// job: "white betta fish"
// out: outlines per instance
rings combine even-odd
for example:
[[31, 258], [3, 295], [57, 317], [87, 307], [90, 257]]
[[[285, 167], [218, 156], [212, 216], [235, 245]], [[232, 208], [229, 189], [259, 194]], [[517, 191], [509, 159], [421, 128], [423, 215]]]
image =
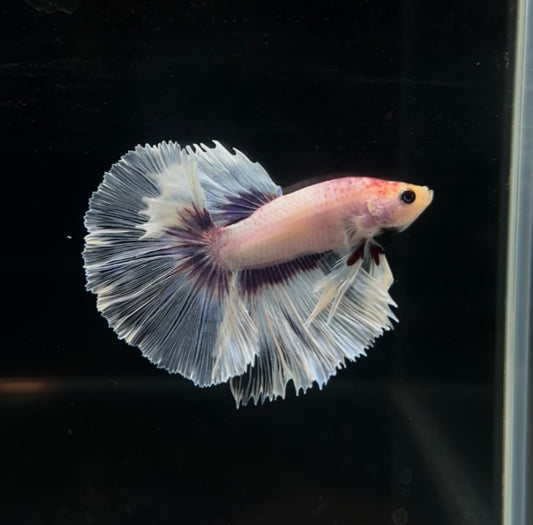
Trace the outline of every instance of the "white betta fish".
[[348, 360], [356, 360], [396, 319], [390, 307], [396, 305], [387, 292], [394, 279], [382, 249], [373, 239], [385, 230], [405, 230], [432, 201], [433, 192], [426, 187], [363, 177], [345, 177], [315, 184], [285, 195], [261, 166], [237, 150], [232, 154], [216, 141], [214, 149], [203, 145], [181, 148], [176, 142], [162, 143], [156, 146], [139, 146], [125, 155], [110, 170], [91, 199], [85, 221], [88, 232], [83, 253], [88, 289], [97, 295], [97, 307], [121, 339], [140, 348], [143, 354], [159, 367], [182, 375], [202, 387], [229, 381], [237, 405], [285, 397], [288, 382], [292, 380], [296, 392], [305, 391], [315, 383], [321, 388]]

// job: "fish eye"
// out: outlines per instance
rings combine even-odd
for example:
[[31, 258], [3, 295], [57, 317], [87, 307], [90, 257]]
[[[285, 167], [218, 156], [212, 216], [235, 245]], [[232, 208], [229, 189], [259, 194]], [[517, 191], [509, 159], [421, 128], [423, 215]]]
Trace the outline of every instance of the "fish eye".
[[400, 197], [401, 201], [407, 204], [410, 204], [414, 202], [416, 198], [416, 195], [414, 191], [407, 189], [400, 194]]

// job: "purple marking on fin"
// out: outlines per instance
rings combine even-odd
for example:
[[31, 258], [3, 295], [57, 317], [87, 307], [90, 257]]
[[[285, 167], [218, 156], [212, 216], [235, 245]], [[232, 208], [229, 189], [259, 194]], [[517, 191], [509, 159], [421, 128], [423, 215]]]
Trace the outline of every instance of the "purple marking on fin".
[[326, 254], [322, 253], [303, 256], [287, 262], [260, 269], [252, 269], [244, 270], [241, 275], [241, 284], [242, 288], [246, 293], [251, 295], [256, 293], [264, 286], [270, 286], [286, 282], [297, 273], [302, 272], [310, 271], [318, 267], [320, 259]]
[[215, 228], [208, 211], [194, 206], [180, 211], [180, 225], [165, 230], [168, 234], [175, 238], [176, 243], [171, 253], [177, 259], [176, 272], [185, 272], [194, 283], [194, 290], [208, 290], [216, 293], [219, 299], [223, 298], [229, 290], [229, 271], [222, 268], [210, 257], [208, 250], [210, 239], [209, 231]]
[[363, 257], [365, 243], [363, 242], [357, 246], [349, 257], [346, 262], [347, 266], [351, 266], [356, 263], [359, 259]]
[[237, 194], [229, 199], [221, 208], [221, 215], [226, 226], [227, 225], [233, 224], [251, 215], [256, 210], [262, 206], [278, 197], [276, 194], [260, 192], [252, 189]]

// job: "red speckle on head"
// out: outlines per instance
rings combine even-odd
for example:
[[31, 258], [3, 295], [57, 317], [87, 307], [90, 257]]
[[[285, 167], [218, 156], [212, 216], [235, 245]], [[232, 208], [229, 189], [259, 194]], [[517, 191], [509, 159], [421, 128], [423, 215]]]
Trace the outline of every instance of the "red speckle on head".
[[368, 177], [369, 178], [365, 178], [366, 186], [371, 192], [375, 196], [380, 197], [384, 197], [396, 189], [397, 183], [392, 181], [387, 181], [380, 179]]

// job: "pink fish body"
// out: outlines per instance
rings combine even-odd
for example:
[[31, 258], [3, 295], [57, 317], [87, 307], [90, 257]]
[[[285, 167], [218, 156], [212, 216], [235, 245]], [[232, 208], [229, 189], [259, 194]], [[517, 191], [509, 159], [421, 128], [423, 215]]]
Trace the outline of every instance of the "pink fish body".
[[372, 239], [385, 230], [403, 231], [430, 205], [434, 193], [426, 187], [365, 177], [345, 177], [315, 184], [284, 196], [262, 167], [237, 151], [233, 154], [215, 141], [215, 147], [197, 146], [183, 149], [175, 142], [137, 148], [115, 164], [91, 199], [85, 221], [88, 231], [84, 253], [88, 289], [98, 296], [97, 306], [119, 336], [137, 347], [154, 363], [172, 373], [180, 373], [202, 387], [229, 381], [237, 405], [284, 397], [290, 381], [297, 392], [305, 391], [316, 383], [321, 388], [347, 360], [356, 360], [396, 319], [390, 307], [395, 305], [387, 291], [394, 280], [382, 248]]
[[[408, 210], [410, 214], [422, 212], [432, 199], [432, 192], [426, 188], [371, 178], [357, 177], [345, 177], [316, 184], [278, 198], [257, 209], [251, 216], [221, 231], [220, 258], [231, 269], [259, 268], [291, 260], [299, 256], [349, 248], [364, 239], [372, 238], [385, 228], [394, 228], [398, 220], [393, 214], [406, 206], [398, 197], [403, 189], [416, 188], [422, 198]], [[376, 199], [380, 207], [376, 208]]]

